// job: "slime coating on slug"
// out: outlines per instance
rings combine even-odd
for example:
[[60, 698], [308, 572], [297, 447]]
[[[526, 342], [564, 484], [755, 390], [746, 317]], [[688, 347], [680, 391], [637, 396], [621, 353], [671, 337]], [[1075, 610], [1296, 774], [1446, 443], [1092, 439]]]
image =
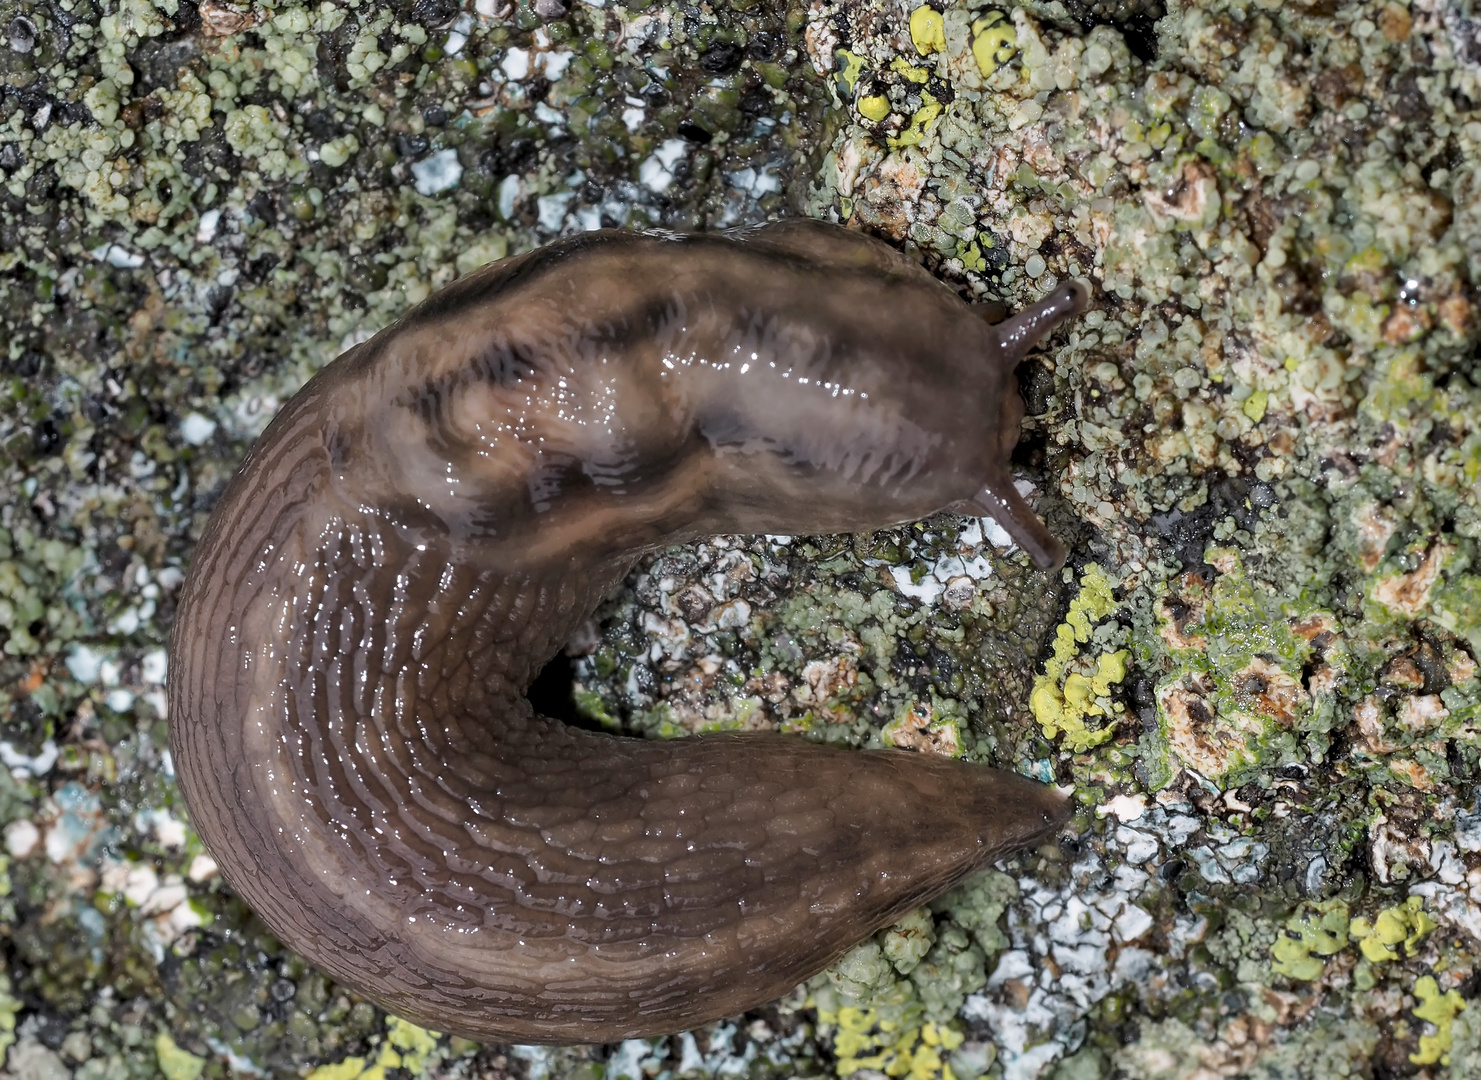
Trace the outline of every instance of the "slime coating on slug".
[[1010, 773], [902, 751], [853, 752], [776, 734], [711, 735], [658, 743], [577, 730], [535, 714], [523, 694], [534, 676], [646, 550], [717, 533], [816, 533], [872, 530], [953, 508], [994, 515], [1042, 566], [1058, 565], [1064, 552], [1018, 495], [1007, 467], [1023, 411], [1012, 370], [1036, 341], [1086, 302], [1084, 287], [1072, 283], [996, 327], [889, 246], [832, 225], [800, 221], [708, 237], [602, 232], [571, 238], [468, 275], [324, 368], [280, 411], [225, 492], [198, 547], [173, 630], [169, 687], [173, 757], [194, 823], [228, 880], [277, 935], [332, 976], [414, 1023], [474, 1038], [526, 1042], [596, 1042], [675, 1032], [775, 999], [913, 906], [1065, 822], [1069, 805], [1057, 792]]

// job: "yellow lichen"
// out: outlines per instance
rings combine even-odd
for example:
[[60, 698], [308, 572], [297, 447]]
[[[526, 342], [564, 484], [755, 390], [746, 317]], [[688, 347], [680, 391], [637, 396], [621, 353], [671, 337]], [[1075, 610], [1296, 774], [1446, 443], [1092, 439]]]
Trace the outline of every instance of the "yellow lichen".
[[402, 1069], [414, 1076], [421, 1074], [429, 1056], [436, 1050], [440, 1033], [425, 1030], [401, 1018], [392, 1016], [387, 1018], [387, 1035], [374, 1062], [369, 1064], [363, 1057], [347, 1058], [337, 1063], [318, 1067], [309, 1073], [306, 1080], [385, 1080], [389, 1069]]
[[891, 112], [888, 98], [883, 95], [870, 95], [860, 98], [857, 104], [858, 111], [864, 118], [877, 123], [883, 120]]
[[337, 1063], [317, 1067], [308, 1074], [307, 1080], [358, 1080], [365, 1073], [365, 1059], [360, 1057], [349, 1057]]
[[168, 1033], [160, 1032], [156, 1038], [155, 1043], [156, 1056], [160, 1071], [167, 1080], [196, 1080], [203, 1073], [206, 1060], [180, 1047]]
[[922, 92], [921, 96], [924, 103], [912, 116], [909, 123], [900, 135], [887, 140], [890, 147], [895, 149], [918, 144], [924, 137], [927, 130], [939, 117], [943, 111], [943, 106], [927, 92]]
[[834, 52], [838, 67], [837, 78], [844, 95], [851, 95], [858, 82], [860, 76], [866, 65], [865, 57], [840, 48]]
[[1322, 976], [1325, 966], [1324, 957], [1334, 955], [1344, 949], [1349, 942], [1349, 912], [1346, 904], [1339, 900], [1318, 903], [1304, 903], [1286, 923], [1284, 931], [1272, 948], [1273, 970], [1291, 979], [1302, 981], [1314, 981]]
[[908, 81], [922, 86], [929, 80], [930, 74], [927, 69], [913, 65], [898, 56], [890, 63], [890, 70], [899, 74]]
[[1354, 918], [1349, 928], [1350, 936], [1358, 941], [1360, 949], [1369, 961], [1375, 963], [1400, 959], [1400, 946], [1404, 956], [1413, 956], [1417, 952], [1420, 941], [1439, 925], [1424, 911], [1421, 897], [1413, 896], [1402, 903], [1383, 910], [1371, 921], [1362, 917]]
[[1082, 577], [1080, 593], [1073, 600], [1064, 622], [1057, 628], [1052, 653], [1031, 692], [1029, 706], [1048, 738], [1064, 734], [1064, 745], [1073, 752], [1083, 752], [1110, 739], [1115, 731], [1113, 724], [1092, 731], [1086, 724], [1087, 718], [1109, 715], [1098, 701], [1126, 678], [1129, 652], [1120, 649], [1097, 656], [1093, 674], [1067, 670], [1078, 655], [1080, 646], [1089, 642], [1093, 623], [1111, 614], [1119, 606], [1112, 593], [1112, 583], [1100, 567], [1092, 564]]
[[972, 28], [973, 39], [972, 54], [983, 77], [989, 76], [1012, 57], [1017, 48], [1017, 35], [1014, 27], [1001, 12], [993, 11], [974, 22]]
[[0, 1061], [3, 1061], [8, 1049], [15, 1041], [16, 1015], [22, 1008], [22, 1002], [11, 995], [11, 984], [8, 976], [0, 973]]
[[915, 1027], [882, 1017], [874, 1008], [841, 1007], [836, 1012], [819, 1010], [819, 1021], [837, 1026], [834, 1042], [837, 1076], [846, 1077], [865, 1069], [905, 1080], [955, 1080], [954, 1074], [942, 1056], [961, 1046], [964, 1034], [948, 1024], [928, 1022]]
[[923, 5], [912, 12], [909, 23], [911, 38], [918, 52], [923, 55], [944, 51], [945, 47], [944, 20], [942, 14], [929, 6]]
[[1408, 1058], [1412, 1063], [1421, 1065], [1437, 1063], [1448, 1066], [1450, 1062], [1449, 1052], [1453, 1042], [1452, 1028], [1455, 1017], [1467, 1005], [1457, 990], [1452, 989], [1442, 994], [1433, 976], [1423, 976], [1415, 983], [1414, 994], [1421, 1002], [1413, 1010], [1415, 1016], [1434, 1025], [1437, 1031], [1432, 1035], [1422, 1034], [1419, 1039], [1419, 1050]]

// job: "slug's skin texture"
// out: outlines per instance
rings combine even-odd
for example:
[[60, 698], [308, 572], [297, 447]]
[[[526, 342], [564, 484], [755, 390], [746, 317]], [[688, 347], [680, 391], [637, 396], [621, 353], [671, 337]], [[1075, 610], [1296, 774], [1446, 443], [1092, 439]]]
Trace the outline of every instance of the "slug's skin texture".
[[576, 730], [534, 714], [523, 693], [535, 674], [647, 549], [719, 532], [861, 532], [963, 505], [994, 512], [1042, 563], [1059, 559], [1058, 547], [1017, 495], [1006, 467], [1022, 413], [1012, 369], [1043, 332], [1085, 304], [1076, 284], [996, 327], [890, 247], [831, 225], [798, 221], [735, 234], [689, 237], [603, 232], [569, 239], [467, 276], [326, 367], [280, 412], [229, 485], [200, 542], [173, 629], [170, 693], [174, 763], [195, 824], [229, 881], [277, 935], [329, 974], [410, 1021], [473, 1038], [530, 1042], [592, 1042], [677, 1032], [778, 997], [911, 907], [1065, 822], [1069, 805], [1056, 791], [1008, 773], [903, 751], [850, 752], [783, 735], [714, 735], [657, 743]]

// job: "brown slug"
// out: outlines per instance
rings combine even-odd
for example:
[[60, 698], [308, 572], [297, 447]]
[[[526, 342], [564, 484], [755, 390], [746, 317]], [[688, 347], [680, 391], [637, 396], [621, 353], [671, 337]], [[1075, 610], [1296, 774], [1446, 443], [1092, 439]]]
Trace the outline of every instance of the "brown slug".
[[173, 629], [169, 688], [173, 759], [195, 826], [233, 887], [280, 938], [330, 975], [412, 1022], [473, 1038], [526, 1042], [596, 1042], [681, 1031], [779, 997], [900, 914], [1066, 821], [1069, 803], [1054, 790], [1010, 773], [907, 751], [848, 751], [781, 734], [707, 735], [659, 743], [577, 730], [535, 714], [523, 694], [534, 676], [646, 550], [716, 533], [829, 533], [871, 530], [956, 507], [991, 513], [1042, 567], [1058, 565], [1063, 551], [1016, 492], [1007, 465], [1023, 413], [1013, 369], [1037, 340], [1087, 301], [1074, 282], [997, 326], [888, 245], [832, 225], [796, 221], [720, 235], [586, 233], [492, 265], [452, 284], [322, 370], [281, 410], [230, 483], [200, 540]]

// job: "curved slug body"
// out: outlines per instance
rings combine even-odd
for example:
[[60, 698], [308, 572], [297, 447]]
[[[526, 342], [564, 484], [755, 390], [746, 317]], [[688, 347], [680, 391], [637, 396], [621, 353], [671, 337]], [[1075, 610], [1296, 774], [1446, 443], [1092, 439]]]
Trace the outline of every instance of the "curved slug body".
[[997, 327], [888, 246], [830, 225], [796, 221], [735, 234], [681, 237], [605, 232], [572, 238], [465, 277], [325, 368], [280, 412], [227, 489], [198, 548], [174, 627], [169, 691], [175, 765], [196, 826], [231, 884], [282, 939], [328, 973], [404, 1018], [467, 1037], [528, 1042], [607, 1041], [683, 1030], [778, 997], [903, 912], [1065, 820], [1066, 802], [1052, 790], [1007, 773], [902, 751], [849, 752], [781, 735], [718, 735], [655, 743], [576, 730], [534, 714], [523, 694], [531, 679], [646, 549], [715, 532], [817, 533], [874, 529], [964, 504], [992, 513], [1044, 565], [1061, 551], [1016, 493], [1006, 466], [1022, 418], [1012, 370], [1037, 337], [1085, 303], [1075, 284]]

